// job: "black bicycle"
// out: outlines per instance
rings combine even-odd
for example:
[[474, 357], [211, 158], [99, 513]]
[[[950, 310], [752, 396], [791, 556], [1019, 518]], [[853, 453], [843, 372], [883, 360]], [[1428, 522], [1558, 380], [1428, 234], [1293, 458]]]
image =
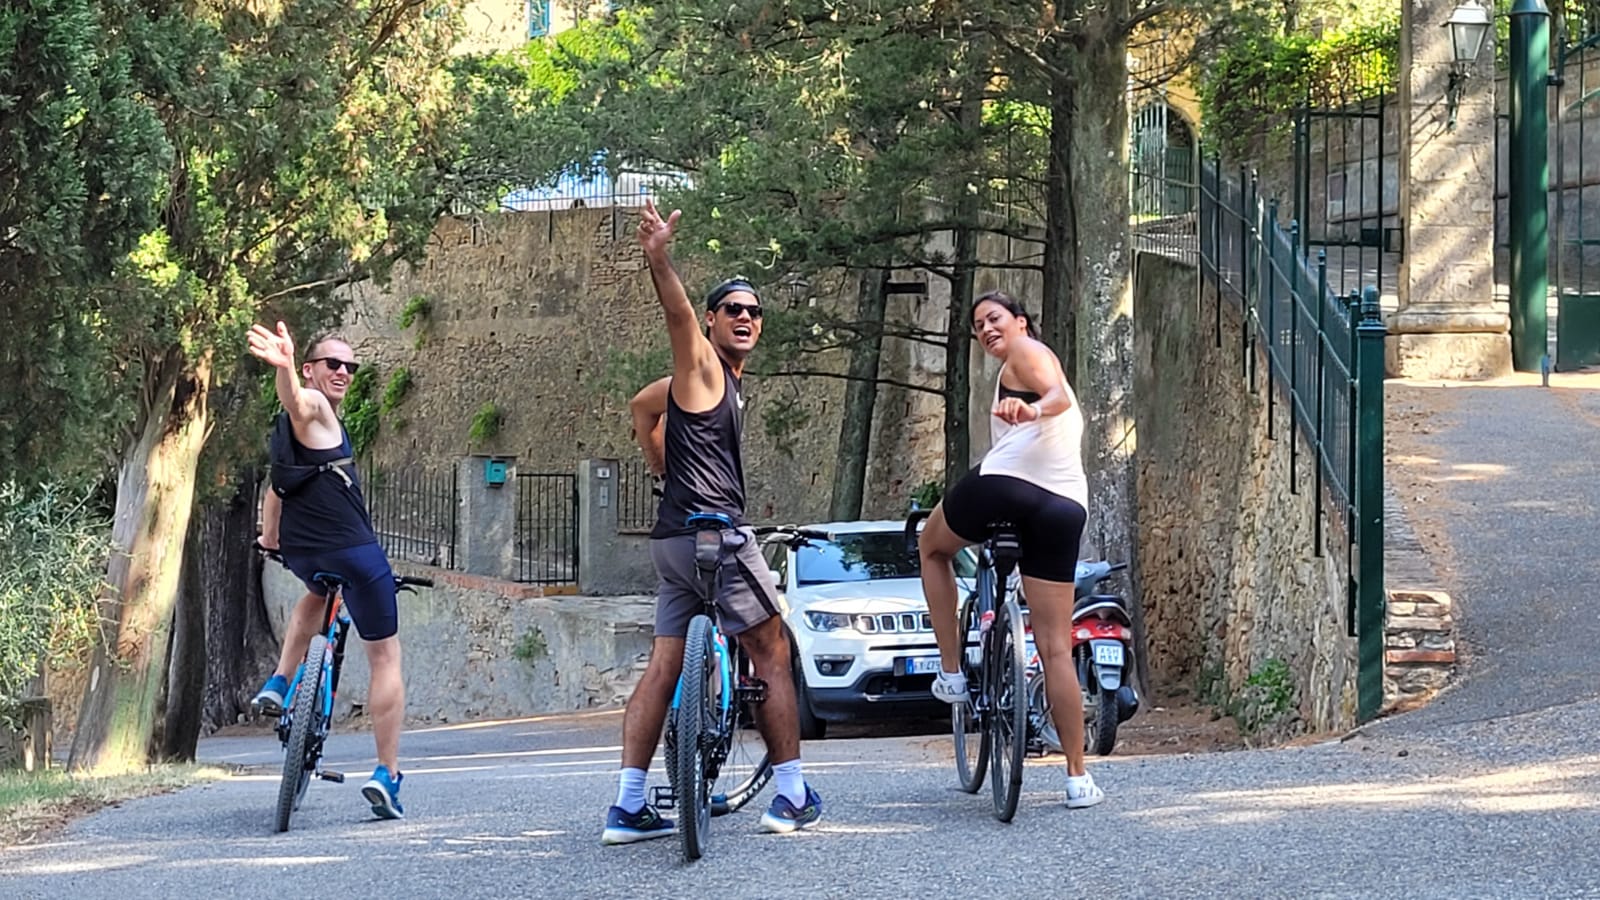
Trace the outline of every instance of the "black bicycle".
[[[755, 676], [753, 664], [734, 638], [723, 631], [716, 599], [719, 575], [726, 560], [737, 551], [745, 539], [728, 517], [717, 514], [691, 515], [687, 524], [696, 529], [696, 564], [705, 609], [690, 621], [686, 637], [682, 670], [666, 721], [665, 755], [671, 786], [654, 788], [653, 802], [660, 808], [677, 808], [682, 848], [686, 860], [700, 859], [708, 844], [710, 818], [737, 811], [750, 802], [772, 778], [772, 766], [763, 739], [750, 733], [754, 720], [754, 705], [766, 701], [766, 683]], [[797, 528], [769, 526], [753, 529], [758, 536], [781, 532], [826, 539], [826, 535]], [[760, 756], [756, 756], [751, 740], [760, 742]]]
[[[1019, 539], [1011, 523], [996, 522], [989, 525], [989, 536], [979, 548], [975, 590], [960, 603], [958, 621], [963, 637], [962, 665], [969, 691], [968, 702], [951, 705], [952, 726], [958, 781], [963, 792], [977, 793], [988, 774], [992, 790], [995, 817], [1005, 823], [1014, 817], [1020, 796], [1023, 768], [1030, 740], [1027, 690], [1026, 623], [1015, 592], [1008, 589], [1010, 578], [1022, 556]], [[909, 549], [916, 550], [918, 524], [932, 512], [920, 509], [909, 516], [905, 530]]]
[[[288, 707], [280, 709], [264, 703], [260, 714], [278, 716], [276, 732], [286, 751], [277, 801], [275, 827], [278, 832], [287, 831], [292, 813], [299, 809], [312, 776], [342, 784], [345, 777], [342, 773], [321, 768], [322, 750], [331, 729], [333, 706], [351, 622], [342, 602], [342, 590], [347, 581], [337, 573], [317, 572], [312, 579], [326, 591], [322, 632], [313, 636], [303, 662], [298, 666], [287, 693]], [[395, 576], [396, 590], [412, 590], [412, 586], [433, 587], [433, 580], [406, 576]], [[283, 560], [279, 552], [257, 545], [257, 549], [267, 557], [281, 564]]]

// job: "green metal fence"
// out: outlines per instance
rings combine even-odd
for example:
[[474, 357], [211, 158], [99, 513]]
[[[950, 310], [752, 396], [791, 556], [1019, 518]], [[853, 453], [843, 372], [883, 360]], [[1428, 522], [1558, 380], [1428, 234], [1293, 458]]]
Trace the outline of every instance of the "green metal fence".
[[[1266, 389], [1269, 437], [1279, 438], [1286, 424], [1302, 434], [1313, 458], [1302, 460], [1298, 441], [1287, 435], [1292, 490], [1297, 494], [1308, 479], [1318, 500], [1313, 551], [1322, 556], [1328, 543], [1322, 509], [1332, 518], [1348, 567], [1346, 628], [1358, 645], [1358, 715], [1363, 721], [1377, 714], [1382, 705], [1384, 653], [1383, 522], [1383, 392], [1385, 331], [1374, 286], [1344, 295], [1330, 288], [1325, 249], [1308, 258], [1297, 224], [1280, 224], [1278, 203], [1262, 201], [1255, 176], [1241, 169], [1237, 180], [1224, 175], [1216, 159], [1201, 164], [1199, 199], [1200, 276], [1217, 298], [1211, 328], [1216, 347], [1235, 339], [1241, 350], [1241, 378], [1252, 391]], [[1231, 303], [1240, 311], [1237, 335], [1225, 324], [1224, 305]]]

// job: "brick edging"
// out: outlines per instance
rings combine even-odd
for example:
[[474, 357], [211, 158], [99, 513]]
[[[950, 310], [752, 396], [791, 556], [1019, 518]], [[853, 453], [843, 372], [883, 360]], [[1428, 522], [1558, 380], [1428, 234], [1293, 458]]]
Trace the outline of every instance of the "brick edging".
[[1457, 660], [1452, 598], [1444, 591], [1405, 589], [1386, 591], [1387, 603], [1385, 638], [1385, 707], [1422, 702], [1443, 687], [1453, 673]]

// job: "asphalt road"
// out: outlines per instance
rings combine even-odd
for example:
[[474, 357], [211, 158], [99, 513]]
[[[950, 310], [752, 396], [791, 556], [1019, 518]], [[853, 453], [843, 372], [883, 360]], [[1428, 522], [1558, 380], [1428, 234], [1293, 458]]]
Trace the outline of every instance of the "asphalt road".
[[[1423, 897], [1600, 896], [1600, 870], [1586, 852], [1600, 836], [1600, 762], [1582, 730], [1563, 743], [1529, 743], [1526, 735], [1559, 727], [1572, 706], [1495, 728], [1479, 724], [1435, 729], [1428, 741], [1383, 736], [1297, 749], [1105, 760], [1091, 764], [1109, 799], [1092, 810], [1065, 810], [1059, 762], [1043, 759], [1028, 767], [1021, 810], [1009, 826], [992, 819], [987, 790], [974, 797], [956, 791], [945, 738], [934, 736], [831, 740], [806, 746], [808, 777], [824, 796], [825, 820], [812, 830], [784, 837], [759, 833], [755, 808], [713, 822], [711, 853], [697, 864], [682, 863], [676, 838], [623, 847], [598, 844], [604, 810], [614, 795], [620, 715], [609, 713], [430, 729], [406, 734], [406, 821], [371, 821], [354, 777], [345, 786], [316, 782], [288, 834], [270, 831], [277, 776], [269, 770], [125, 805], [81, 820], [50, 842], [0, 852], [0, 896], [33, 898], [238, 897], [549, 897], [720, 896], [939, 897], [1041, 893], [1070, 896], [1299, 897]], [[203, 759], [274, 767], [282, 757], [270, 736], [207, 740]], [[328, 764], [354, 774], [372, 766], [367, 735], [335, 736]], [[1581, 707], [1590, 725], [1600, 725], [1600, 703]]]

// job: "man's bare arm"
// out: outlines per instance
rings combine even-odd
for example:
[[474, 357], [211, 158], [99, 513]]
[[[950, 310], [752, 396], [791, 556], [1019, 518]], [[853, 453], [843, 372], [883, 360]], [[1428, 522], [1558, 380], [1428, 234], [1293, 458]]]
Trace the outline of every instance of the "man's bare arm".
[[629, 406], [633, 424], [633, 434], [643, 453], [647, 466], [653, 474], [659, 477], [665, 474], [664, 443], [664, 428], [669, 388], [672, 378], [668, 376], [651, 383], [639, 391], [630, 401]]
[[279, 527], [281, 515], [281, 501], [276, 492], [269, 488], [264, 493], [261, 515], [261, 527], [260, 542], [262, 546], [271, 549], [277, 549], [279, 545]]
[[275, 333], [259, 325], [252, 326], [248, 339], [248, 349], [254, 355], [275, 368], [275, 384], [280, 402], [289, 415], [295, 429], [296, 438], [304, 443], [309, 439], [319, 446], [325, 443], [328, 431], [337, 436], [339, 431], [337, 419], [327, 399], [318, 391], [304, 389], [295, 368], [295, 347], [285, 325], [279, 322]]
[[651, 200], [647, 199], [638, 230], [638, 237], [648, 265], [655, 290], [665, 316], [674, 360], [674, 375], [677, 380], [674, 395], [683, 407], [695, 412], [710, 409], [722, 400], [723, 383], [715, 352], [701, 330], [701, 323], [672, 263], [669, 248], [680, 212], [675, 211], [664, 221]]

